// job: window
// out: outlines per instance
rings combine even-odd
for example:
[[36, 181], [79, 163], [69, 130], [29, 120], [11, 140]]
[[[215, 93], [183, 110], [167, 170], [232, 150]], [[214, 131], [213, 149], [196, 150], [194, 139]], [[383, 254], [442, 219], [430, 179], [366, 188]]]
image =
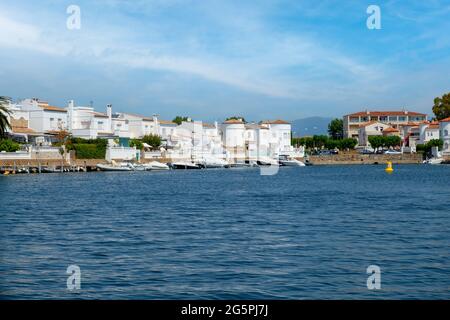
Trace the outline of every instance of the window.
[[350, 122], [355, 123], [355, 122], [359, 122], [359, 118], [357, 117], [350, 117]]
[[380, 116], [379, 120], [382, 122], [384, 122], [388, 121], [388, 117], [386, 116]]
[[449, 135], [448, 130], [444, 130], [444, 136], [448, 136]]
[[54, 118], [50, 118], [50, 121], [54, 121]]
[[396, 116], [389, 116], [389, 121], [397, 121], [398, 117]]
[[407, 121], [406, 120], [406, 117], [404, 116], [400, 116], [398, 119], [398, 121], [403, 122]]

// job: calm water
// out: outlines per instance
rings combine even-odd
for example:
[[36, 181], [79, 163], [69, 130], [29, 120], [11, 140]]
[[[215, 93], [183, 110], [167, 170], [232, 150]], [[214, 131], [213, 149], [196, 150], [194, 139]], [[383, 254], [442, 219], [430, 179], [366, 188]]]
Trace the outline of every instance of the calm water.
[[[277, 176], [259, 176], [259, 169], [240, 169], [197, 171], [89, 173], [0, 176], [0, 298], [127, 299], [263, 299], [397, 298], [450, 299], [450, 166], [395, 166], [395, 174], [387, 175], [383, 166], [353, 166], [282, 168]], [[81, 292], [70, 293], [66, 287], [66, 267], [76, 263], [81, 269]], [[366, 286], [366, 267], [372, 264], [380, 266], [382, 286], [381, 291], [369, 291]]]

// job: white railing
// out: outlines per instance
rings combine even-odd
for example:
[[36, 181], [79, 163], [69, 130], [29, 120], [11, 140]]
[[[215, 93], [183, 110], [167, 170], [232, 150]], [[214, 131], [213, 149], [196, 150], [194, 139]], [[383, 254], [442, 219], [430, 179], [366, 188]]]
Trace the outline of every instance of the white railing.
[[111, 146], [107, 148], [106, 153], [105, 159], [108, 161], [115, 160], [135, 160], [137, 157], [137, 151], [135, 147], [111, 147]]

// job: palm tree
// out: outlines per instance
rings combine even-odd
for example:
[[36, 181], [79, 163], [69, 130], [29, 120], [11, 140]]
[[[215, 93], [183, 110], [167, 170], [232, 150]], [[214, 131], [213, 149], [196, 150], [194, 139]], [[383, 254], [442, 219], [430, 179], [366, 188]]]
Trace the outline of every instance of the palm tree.
[[12, 113], [10, 111], [6, 106], [10, 100], [9, 98], [4, 96], [0, 96], [0, 137], [5, 137], [7, 128], [10, 128], [10, 124], [8, 119], [8, 115]]

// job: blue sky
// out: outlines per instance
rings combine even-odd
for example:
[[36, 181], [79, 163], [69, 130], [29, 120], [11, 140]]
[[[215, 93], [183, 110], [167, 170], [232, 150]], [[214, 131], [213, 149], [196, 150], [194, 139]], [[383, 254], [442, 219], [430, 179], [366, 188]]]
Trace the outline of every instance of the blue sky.
[[[126, 111], [148, 115], [156, 113], [169, 120], [176, 115], [188, 115], [196, 119], [220, 120], [230, 115], [240, 115], [252, 120], [272, 118], [296, 119], [311, 116], [336, 117], [346, 113], [367, 109], [396, 109], [403, 108], [430, 113], [433, 99], [450, 90], [450, 1], [300, 1], [211, 0], [205, 1], [172, 0], [122, 1], [116, 0], [94, 1], [0, 1], [0, 94], [15, 98], [38, 97], [63, 107], [68, 99], [74, 99], [78, 105], [87, 105], [92, 100], [96, 109], [102, 110], [107, 103], [112, 103], [115, 111]], [[367, 8], [371, 3], [380, 6], [382, 30], [370, 30], [366, 28]], [[66, 29], [67, 7], [73, 3], [81, 8], [81, 30]]]

